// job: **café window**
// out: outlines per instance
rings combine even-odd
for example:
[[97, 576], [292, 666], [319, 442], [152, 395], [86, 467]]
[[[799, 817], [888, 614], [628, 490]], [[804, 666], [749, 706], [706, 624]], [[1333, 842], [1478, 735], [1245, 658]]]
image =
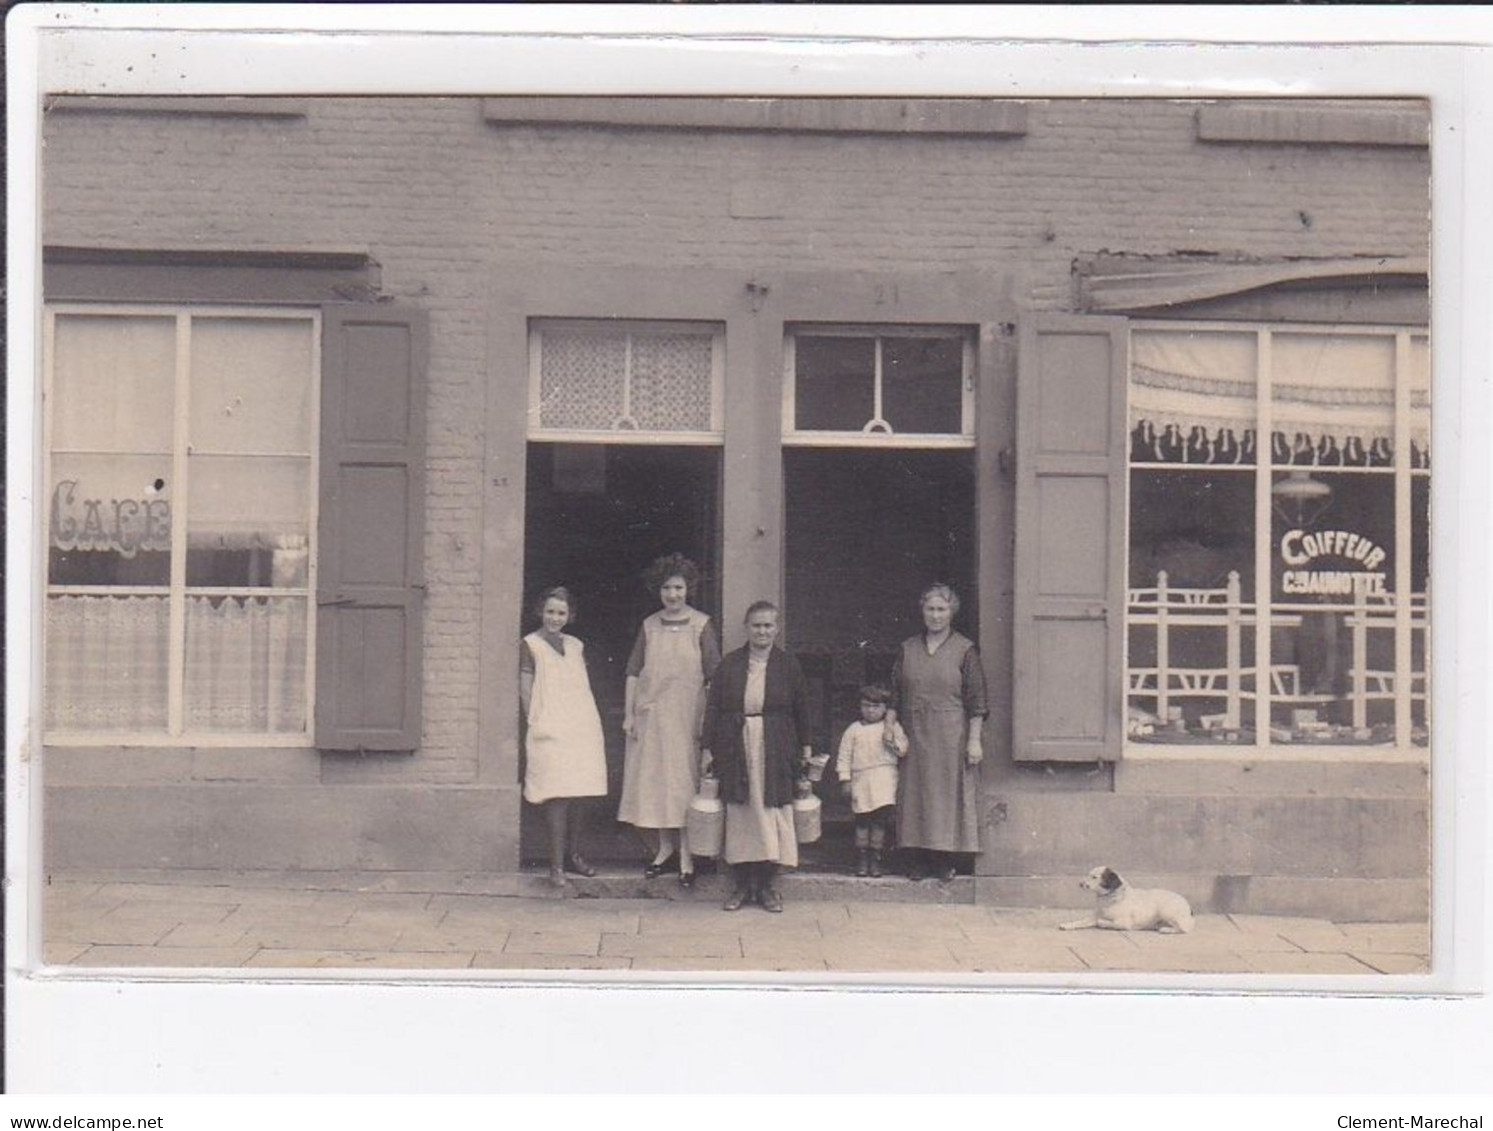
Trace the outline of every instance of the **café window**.
[[790, 328], [785, 340], [785, 365], [783, 431], [785, 444], [824, 446], [921, 447], [972, 447], [974, 434], [974, 392], [973, 343], [969, 333], [959, 327], [802, 325]]
[[1130, 357], [1130, 494], [1127, 641], [1128, 737], [1131, 742], [1255, 746], [1291, 744], [1425, 746], [1429, 737], [1429, 349], [1424, 330], [1137, 323], [1132, 327]]
[[530, 324], [529, 434], [535, 440], [618, 443], [622, 442], [719, 443], [723, 434], [722, 395], [724, 369], [724, 327], [710, 323], [591, 320], [541, 320]]
[[45, 723], [51, 743], [77, 742], [310, 743], [312, 685], [320, 321], [314, 312], [272, 309], [56, 306], [46, 311], [46, 491]]

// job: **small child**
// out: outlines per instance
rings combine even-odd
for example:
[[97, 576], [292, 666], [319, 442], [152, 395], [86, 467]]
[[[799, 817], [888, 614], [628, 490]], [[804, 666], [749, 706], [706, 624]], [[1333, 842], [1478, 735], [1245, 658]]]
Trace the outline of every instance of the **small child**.
[[880, 876], [882, 854], [894, 815], [898, 780], [897, 760], [908, 752], [908, 740], [896, 721], [887, 722], [886, 715], [891, 693], [885, 686], [867, 684], [860, 692], [861, 720], [847, 727], [840, 743], [837, 760], [837, 775], [850, 799], [855, 818], [855, 833], [857, 853], [856, 876]]

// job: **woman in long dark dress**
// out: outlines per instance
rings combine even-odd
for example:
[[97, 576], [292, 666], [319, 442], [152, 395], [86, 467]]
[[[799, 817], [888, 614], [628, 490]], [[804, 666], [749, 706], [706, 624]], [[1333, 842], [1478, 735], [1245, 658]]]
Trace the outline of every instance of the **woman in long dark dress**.
[[897, 814], [898, 844], [911, 851], [910, 878], [921, 878], [930, 872], [945, 881], [955, 878], [961, 858], [978, 853], [978, 766], [983, 758], [981, 731], [988, 708], [985, 676], [976, 645], [951, 627], [960, 599], [950, 586], [936, 583], [923, 592], [920, 603], [925, 630], [904, 642], [894, 663], [892, 708], [887, 717], [900, 721], [908, 737], [909, 749], [899, 781]]
[[731, 866], [733, 886], [722, 908], [733, 912], [747, 902], [760, 902], [766, 911], [781, 912], [784, 903], [774, 881], [780, 866], [796, 866], [798, 858], [792, 811], [793, 790], [800, 770], [812, 754], [807, 685], [797, 660], [777, 647], [779, 611], [771, 602], [757, 601], [749, 607], [745, 620], [750, 643], [724, 657], [709, 686], [703, 732], [704, 760], [717, 774], [725, 807], [724, 860]]

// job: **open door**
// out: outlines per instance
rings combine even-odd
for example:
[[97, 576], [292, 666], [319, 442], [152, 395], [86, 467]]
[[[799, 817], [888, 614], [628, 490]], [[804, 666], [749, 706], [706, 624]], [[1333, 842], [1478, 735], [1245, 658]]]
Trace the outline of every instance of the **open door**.
[[1022, 327], [1018, 370], [1013, 755], [1017, 761], [1113, 761], [1120, 756], [1124, 738], [1125, 493], [1127, 478], [1127, 321], [1120, 318], [1038, 315]]

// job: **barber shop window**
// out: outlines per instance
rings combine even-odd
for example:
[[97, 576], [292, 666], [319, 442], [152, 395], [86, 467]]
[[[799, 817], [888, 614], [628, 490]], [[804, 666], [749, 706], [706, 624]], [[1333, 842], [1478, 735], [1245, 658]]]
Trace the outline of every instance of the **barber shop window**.
[[46, 617], [45, 722], [50, 742], [155, 742], [310, 741], [317, 414], [320, 332], [317, 315], [296, 310], [57, 306], [46, 314]]
[[1130, 356], [1130, 506], [1127, 641], [1128, 731], [1131, 742], [1222, 745], [1425, 746], [1429, 739], [1429, 348], [1424, 330], [1207, 326], [1139, 323], [1132, 328]]
[[968, 331], [957, 327], [803, 325], [791, 328], [785, 340], [784, 441], [824, 446], [969, 446], [974, 436], [973, 342]]

